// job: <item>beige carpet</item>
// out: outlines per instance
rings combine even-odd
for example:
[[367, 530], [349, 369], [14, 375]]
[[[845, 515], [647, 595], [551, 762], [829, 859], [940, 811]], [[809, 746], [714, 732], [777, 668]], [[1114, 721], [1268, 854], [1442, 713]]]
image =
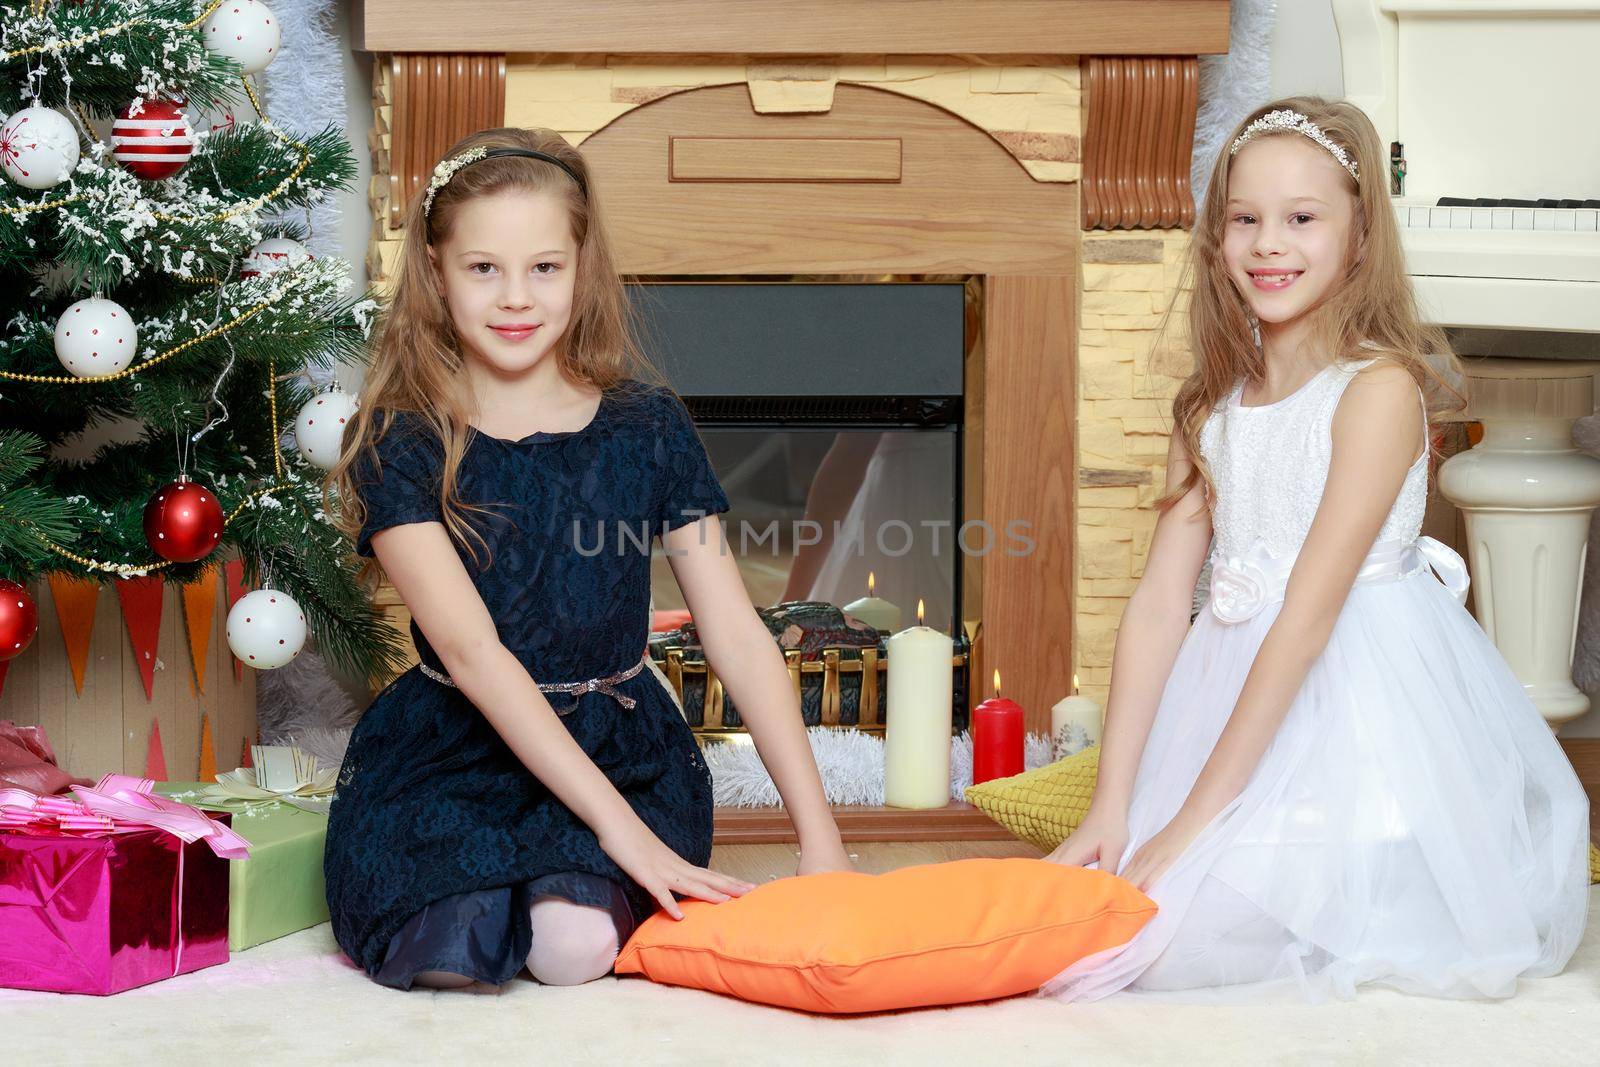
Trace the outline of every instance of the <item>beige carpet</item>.
[[370, 983], [340, 956], [326, 924], [236, 955], [228, 964], [103, 999], [0, 990], [0, 1063], [31, 1067], [99, 1064], [251, 1067], [278, 1064], [499, 1063], [520, 1065], [613, 1064], [992, 1064], [1251, 1063], [1596, 1064], [1600, 1050], [1600, 896], [1592, 893], [1590, 933], [1566, 974], [1525, 985], [1514, 1000], [1492, 1003], [1427, 1000], [1375, 989], [1348, 1003], [1238, 1007], [1159, 1004], [1124, 997], [1080, 1006], [1027, 997], [958, 1008], [852, 1018], [818, 1018], [631, 979], [609, 979], [578, 988], [547, 988], [519, 979], [496, 995], [393, 992]]

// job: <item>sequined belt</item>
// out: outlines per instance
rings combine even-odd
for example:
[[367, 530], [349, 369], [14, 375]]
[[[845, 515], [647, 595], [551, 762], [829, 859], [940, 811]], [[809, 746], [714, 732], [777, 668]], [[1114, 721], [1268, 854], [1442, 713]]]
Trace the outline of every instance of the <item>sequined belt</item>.
[[[1212, 563], [1210, 611], [1223, 623], [1236, 624], [1252, 619], [1269, 604], [1283, 600], [1297, 554], [1274, 556], [1259, 542], [1243, 555], [1214, 554]], [[1468, 570], [1459, 553], [1431, 537], [1422, 536], [1409, 543], [1396, 540], [1377, 542], [1366, 558], [1354, 579], [1356, 584], [1406, 578], [1431, 569], [1458, 604], [1464, 604], [1469, 583]]]
[[[637, 700], [617, 691], [615, 687], [637, 676], [644, 667], [646, 661], [642, 659], [629, 668], [608, 676], [570, 683], [536, 683], [540, 692], [567, 694], [577, 697], [590, 693], [600, 693], [615, 699], [622, 708], [630, 710], [636, 706]], [[418, 667], [423, 674], [441, 684], [459, 689], [449, 675], [433, 669], [425, 663], [419, 663]], [[576, 701], [565, 709], [557, 709], [558, 714], [567, 715], [576, 708]]]

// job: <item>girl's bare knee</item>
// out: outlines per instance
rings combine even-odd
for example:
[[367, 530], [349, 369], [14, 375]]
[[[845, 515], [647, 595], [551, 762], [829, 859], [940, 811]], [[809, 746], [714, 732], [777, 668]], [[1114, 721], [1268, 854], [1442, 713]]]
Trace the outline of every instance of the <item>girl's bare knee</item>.
[[602, 977], [611, 971], [619, 949], [615, 927], [609, 912], [602, 908], [575, 904], [562, 898], [551, 896], [541, 896], [535, 899], [531, 913], [533, 930], [532, 947], [527, 964], [534, 978], [542, 983], [552, 985], [571, 985], [582, 984]]

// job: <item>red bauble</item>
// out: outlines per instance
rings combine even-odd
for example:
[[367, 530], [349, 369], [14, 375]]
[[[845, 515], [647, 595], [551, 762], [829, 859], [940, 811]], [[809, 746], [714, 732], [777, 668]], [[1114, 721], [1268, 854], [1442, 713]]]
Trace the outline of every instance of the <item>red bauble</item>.
[[174, 562], [192, 562], [204, 558], [216, 547], [224, 526], [224, 514], [211, 489], [185, 478], [181, 478], [159, 490], [148, 503], [143, 514], [143, 528], [149, 546], [159, 557]]
[[[136, 177], [145, 180], [160, 180], [178, 173], [190, 159], [194, 148], [194, 135], [180, 106], [171, 101], [157, 99], [131, 104], [120, 110], [112, 126], [113, 156]], [[132, 113], [136, 106], [140, 109], [137, 115]]]
[[10, 660], [23, 652], [36, 634], [38, 626], [38, 616], [36, 604], [24, 586], [7, 579], [0, 579], [0, 661]]

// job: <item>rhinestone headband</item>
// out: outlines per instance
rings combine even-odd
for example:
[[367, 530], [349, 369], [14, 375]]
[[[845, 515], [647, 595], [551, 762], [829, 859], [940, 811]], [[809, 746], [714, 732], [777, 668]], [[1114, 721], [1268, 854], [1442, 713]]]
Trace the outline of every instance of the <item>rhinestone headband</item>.
[[479, 146], [451, 158], [440, 161], [434, 168], [424, 200], [424, 215], [429, 215], [436, 194], [464, 167], [487, 158], [510, 157], [520, 157], [536, 159], [553, 164], [564, 172], [586, 193], [585, 184], [579, 175], [569, 164], [555, 156], [534, 150], [515, 148], [496, 148], [491, 150], [485, 146]]
[[1355, 179], [1359, 180], [1357, 164], [1347, 153], [1345, 149], [1330, 138], [1304, 115], [1292, 110], [1275, 110], [1264, 115], [1253, 122], [1233, 141], [1229, 151], [1230, 157], [1237, 154], [1241, 148], [1258, 134], [1284, 132], [1298, 133], [1317, 143], [1329, 152], [1342, 167]]

